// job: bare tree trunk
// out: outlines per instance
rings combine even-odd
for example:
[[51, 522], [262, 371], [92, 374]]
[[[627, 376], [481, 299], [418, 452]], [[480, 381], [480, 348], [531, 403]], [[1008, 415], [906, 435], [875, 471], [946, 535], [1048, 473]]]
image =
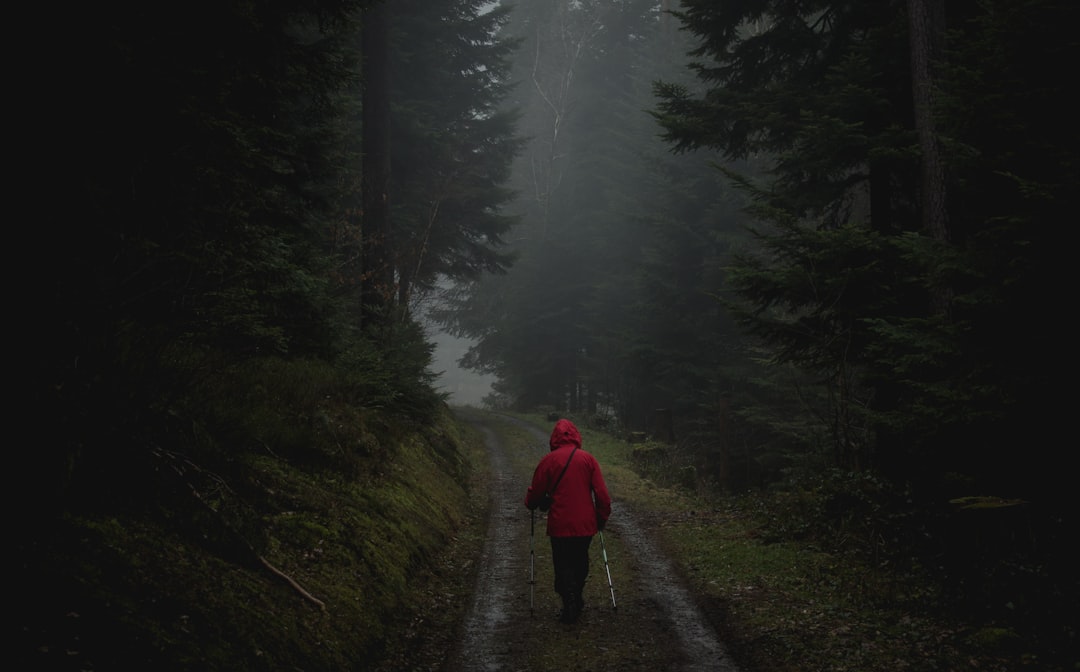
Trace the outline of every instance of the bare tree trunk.
[[675, 443], [673, 416], [672, 408], [660, 408], [655, 410], [654, 415], [654, 436], [660, 441], [669, 444]]
[[545, 126], [538, 134], [539, 143], [531, 159], [532, 189], [540, 211], [540, 238], [547, 238], [551, 204], [562, 180], [562, 169], [559, 164], [564, 157], [560, 134], [571, 111], [575, 71], [590, 45], [602, 28], [599, 10], [572, 9], [564, 0], [560, 0], [560, 5], [555, 11], [550, 25], [537, 25], [531, 75], [531, 82], [547, 115]]
[[912, 77], [915, 120], [922, 157], [922, 218], [924, 229], [936, 240], [946, 242], [950, 239], [947, 221], [945, 175], [934, 115], [936, 100], [936, 65], [942, 54], [944, 38], [944, 9], [942, 0], [908, 0]]
[[390, 157], [390, 126], [387, 3], [377, 3], [364, 10], [362, 18], [363, 91], [362, 102], [363, 139], [362, 180], [363, 221], [361, 299], [361, 318], [368, 327], [379, 314], [384, 314], [393, 296], [393, 268], [390, 262], [389, 182], [391, 166]]
[[[920, 201], [923, 230], [936, 241], [947, 244], [950, 240], [947, 211], [945, 171], [935, 117], [936, 107], [936, 74], [939, 60], [943, 57], [945, 18], [943, 0], [908, 0], [913, 96], [916, 128], [921, 152], [922, 172]], [[940, 286], [933, 297], [934, 311], [940, 314], [949, 314], [952, 293], [948, 287]]]

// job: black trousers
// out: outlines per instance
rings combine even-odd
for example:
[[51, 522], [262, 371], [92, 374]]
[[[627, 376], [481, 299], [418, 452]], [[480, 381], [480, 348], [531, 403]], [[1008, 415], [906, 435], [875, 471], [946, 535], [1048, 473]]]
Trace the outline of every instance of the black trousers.
[[593, 536], [583, 537], [550, 537], [555, 580], [554, 585], [555, 592], [564, 598], [569, 596], [580, 597], [589, 573], [589, 548]]

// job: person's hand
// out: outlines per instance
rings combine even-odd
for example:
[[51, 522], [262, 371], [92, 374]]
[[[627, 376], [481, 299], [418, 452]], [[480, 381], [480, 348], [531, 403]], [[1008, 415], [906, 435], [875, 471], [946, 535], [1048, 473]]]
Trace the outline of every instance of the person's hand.
[[597, 523], [598, 531], [603, 531], [605, 527], [606, 523], [605, 519], [598, 515], [597, 518]]

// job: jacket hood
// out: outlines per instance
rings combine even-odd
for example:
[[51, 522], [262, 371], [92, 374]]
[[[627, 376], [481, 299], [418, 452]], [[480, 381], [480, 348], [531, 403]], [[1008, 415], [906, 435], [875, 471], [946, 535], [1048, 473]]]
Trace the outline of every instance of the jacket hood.
[[566, 419], [561, 419], [556, 422], [550, 438], [549, 444], [552, 451], [567, 445], [571, 445], [580, 448], [582, 444], [580, 432], [572, 422]]

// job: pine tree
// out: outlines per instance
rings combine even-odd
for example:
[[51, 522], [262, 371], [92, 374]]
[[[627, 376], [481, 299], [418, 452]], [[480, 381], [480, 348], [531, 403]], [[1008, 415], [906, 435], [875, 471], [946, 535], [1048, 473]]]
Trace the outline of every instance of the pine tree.
[[834, 391], [834, 440], [844, 465], [868, 467], [874, 444], [866, 439], [867, 418], [861, 412], [873, 394], [879, 407], [892, 405], [896, 394], [884, 378], [871, 390], [865, 370], [874, 336], [864, 320], [878, 314], [919, 309], [921, 292], [904, 285], [896, 274], [898, 253], [886, 244], [888, 236], [911, 226], [913, 169], [907, 154], [910, 101], [900, 9], [823, 3], [810, 6], [752, 2], [719, 5], [686, 1], [679, 17], [702, 41], [693, 68], [708, 90], [698, 96], [682, 85], [661, 84], [657, 89], [662, 101], [657, 114], [676, 150], [712, 147], [734, 160], [765, 154], [771, 165], [763, 181], [731, 174], [755, 201], [752, 212], [769, 226], [761, 226], [762, 255], [742, 255], [731, 281], [746, 303], [735, 308], [742, 321], [776, 349], [776, 361], [805, 368]]
[[[912, 58], [907, 4], [869, 7], [825, 2], [811, 6], [761, 2], [719, 4], [688, 0], [680, 17], [703, 41], [694, 70], [707, 90], [700, 94], [680, 85], [662, 85], [658, 115], [676, 149], [714, 148], [733, 158], [761, 154], [772, 161], [768, 182], [732, 175], [754, 198], [763, 243], [760, 254], [742, 255], [733, 277], [743, 301], [738, 314], [772, 348], [777, 362], [793, 364], [823, 380], [834, 399], [832, 433], [838, 464], [863, 468], [882, 466], [895, 476], [931, 482], [947, 473], [966, 472], [986, 482], [1036, 492], [1038, 477], [1020, 477], [988, 454], [1006, 456], [1019, 435], [1050, 425], [1047, 364], [1030, 357], [1041, 348], [1006, 335], [1010, 311], [1035, 327], [1024, 334], [1053, 334], [1039, 299], [1060, 283], [1044, 216], [1070, 206], [1060, 187], [1076, 176], [1065, 154], [1075, 149], [1075, 130], [1056, 115], [1051, 99], [1070, 85], [1046, 79], [1030, 36], [1075, 19], [1061, 3], [997, 3], [981, 7], [954, 5], [943, 18], [949, 31], [948, 50], [927, 52], [938, 87], [927, 81], [937, 98], [932, 108], [916, 106], [907, 66]], [[930, 182], [920, 181], [919, 159], [934, 163], [937, 148], [944, 152]], [[932, 188], [949, 195], [945, 216], [933, 211]], [[1075, 40], [1052, 40], [1062, 59], [1072, 53]], [[1025, 120], [1041, 118], [1035, 134]], [[949, 184], [934, 187], [943, 172]]]
[[520, 149], [515, 111], [500, 107], [509, 90], [508, 67], [517, 43], [499, 34], [510, 10], [500, 7], [483, 12], [485, 3], [474, 0], [444, 0], [440, 2], [405, 0], [393, 4], [391, 75], [393, 86], [393, 186], [396, 196], [392, 212], [391, 247], [400, 308], [408, 310], [415, 297], [429, 294], [440, 282], [473, 281], [482, 273], [503, 273], [512, 259], [504, 250], [505, 237], [514, 220], [501, 209], [513, 196], [507, 185], [511, 163]]

